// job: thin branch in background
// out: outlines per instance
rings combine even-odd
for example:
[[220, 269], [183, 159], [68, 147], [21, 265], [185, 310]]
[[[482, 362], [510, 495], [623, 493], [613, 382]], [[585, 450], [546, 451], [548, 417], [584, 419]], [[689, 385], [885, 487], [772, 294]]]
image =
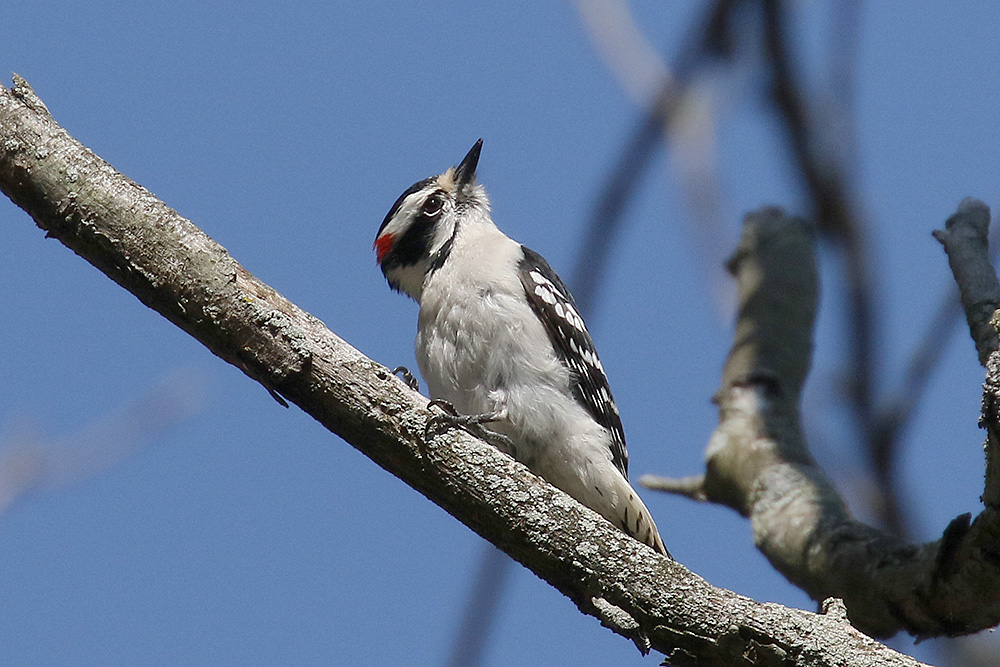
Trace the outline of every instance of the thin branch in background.
[[791, 149], [812, 203], [812, 216], [820, 233], [830, 240], [840, 252], [846, 284], [850, 344], [849, 403], [863, 442], [869, 452], [881, 496], [879, 522], [889, 530], [901, 536], [908, 532], [899, 506], [895, 480], [893, 450], [876, 446], [874, 409], [876, 364], [876, 340], [874, 318], [874, 289], [863, 226], [849, 190], [843, 168], [827, 150], [816, 125], [811, 119], [800, 84], [793, 73], [788, 45], [784, 4], [778, 0], [763, 0], [763, 14], [765, 50], [772, 74], [772, 100], [789, 138]]
[[[732, 285], [719, 270], [729, 249], [723, 220], [716, 134], [717, 118], [716, 108], [718, 84], [715, 77], [705, 76], [703, 67], [698, 77], [692, 76], [682, 90], [676, 92], [677, 101], [660, 132], [660, 142], [667, 150], [671, 175], [678, 183], [689, 214], [680, 218], [691, 232], [693, 250], [698, 255], [720, 315], [728, 317]], [[624, 0], [575, 0], [576, 5], [592, 43], [627, 94], [641, 111], [655, 110], [658, 97], [676, 84], [671, 72], [636, 25]], [[708, 39], [708, 52], [728, 53], [727, 39], [717, 36]], [[726, 34], [723, 20], [713, 19], [711, 33], [718, 35]]]
[[[731, 284], [717, 268], [724, 264], [728, 248], [722, 212], [716, 144], [715, 84], [706, 76], [688, 76], [682, 87], [634, 22], [628, 4], [622, 0], [575, 0], [575, 4], [592, 43], [629, 97], [652, 115], [639, 131], [639, 136], [625, 153], [616, 172], [632, 169], [639, 175], [658, 142], [649, 133], [659, 133], [660, 144], [669, 144], [668, 156], [689, 212], [683, 219], [691, 231], [694, 252], [698, 253], [715, 303], [723, 317], [727, 317], [732, 293]], [[740, 2], [728, 1], [715, 3], [695, 25], [700, 27], [680, 50], [683, 59], [696, 62], [693, 66], [679, 61], [675, 70], [683, 74], [705, 64], [707, 55], [725, 59], [733, 50], [730, 27], [732, 15]], [[611, 181], [591, 222], [589, 248], [604, 248], [597, 240], [606, 230], [606, 220], [622, 215], [625, 204], [612, 201], [621, 194], [626, 201], [631, 193], [622, 191], [622, 183], [632, 188], [630, 178]], [[586, 252], [579, 259], [578, 272], [591, 269], [586, 263], [593, 254]], [[675, 103], [665, 104], [660, 100], [667, 94]], [[600, 260], [599, 271], [606, 263], [606, 253]], [[695, 57], [685, 56], [699, 49], [703, 50]], [[649, 149], [648, 153], [637, 153], [636, 147]]]
[[829, 129], [831, 140], [828, 148], [835, 151], [839, 157], [839, 165], [852, 182], [858, 160], [858, 149], [856, 125], [856, 85], [861, 32], [861, 10], [863, 4], [861, 0], [839, 0], [830, 4], [830, 28], [827, 49], [826, 89], [824, 93], [824, 125]]
[[603, 278], [612, 249], [624, 223], [624, 211], [637, 189], [663, 136], [674, 122], [693, 76], [706, 59], [728, 54], [730, 14], [740, 0], [718, 0], [683, 41], [671, 76], [665, 80], [652, 106], [627, 142], [605, 183], [584, 234], [584, 242], [569, 284], [580, 307], [585, 313], [592, 310], [598, 284]]
[[[910, 535], [907, 519], [901, 508], [905, 506], [904, 493], [897, 480], [896, 468], [901, 440], [898, 436], [913, 410], [936, 360], [940, 358], [940, 345], [956, 324], [960, 307], [951, 289], [952, 305], [944, 305], [931, 320], [927, 338], [918, 349], [904, 376], [903, 390], [890, 399], [876, 399], [873, 388], [871, 399], [877, 402], [871, 413], [870, 432], [863, 443], [873, 464], [874, 493], [866, 495], [872, 500], [869, 510], [888, 528], [904, 538]], [[861, 0], [845, 0], [832, 4], [827, 52], [826, 91], [824, 97], [824, 125], [828, 131], [826, 149], [837, 156], [836, 162], [845, 182], [853, 182], [858, 160], [855, 101], [857, 69], [861, 30]]]
[[718, 114], [717, 107], [717, 82], [702, 79], [692, 87], [681, 118], [675, 123], [670, 137], [671, 149], [668, 155], [671, 176], [675, 178], [688, 215], [682, 216], [691, 236], [692, 251], [698, 255], [698, 262], [720, 322], [728, 322], [731, 316], [734, 294], [731, 282], [722, 270], [731, 247], [731, 240], [723, 205], [723, 197], [717, 141]]
[[511, 574], [513, 561], [504, 553], [488, 542], [484, 542], [484, 552], [479, 560], [479, 568], [468, 597], [461, 623], [458, 628], [448, 664], [451, 667], [468, 667], [482, 664], [486, 647], [494, 621], [498, 613], [503, 592]]
[[931, 373], [942, 357], [946, 341], [957, 329], [962, 311], [956, 288], [951, 287], [940, 301], [935, 313], [930, 319], [924, 336], [911, 353], [909, 362], [897, 389], [891, 396], [883, 401], [877, 411], [873, 436], [881, 449], [891, 452], [897, 451], [899, 442], [905, 434], [905, 429], [911, 421], [911, 417], [927, 387]]
[[[956, 326], [961, 311], [955, 290], [951, 288], [934, 317], [930, 320], [927, 333], [923, 341], [916, 349], [907, 368], [901, 385], [891, 397], [879, 399], [872, 413], [871, 429], [865, 444], [874, 465], [875, 493], [868, 495], [872, 500], [871, 513], [900, 536], [909, 536], [910, 531], [901, 508], [905, 506], [904, 493], [896, 480], [896, 468], [903, 431], [922, 394], [934, 366], [941, 357], [944, 342]], [[862, 0], [844, 0], [831, 5], [830, 38], [827, 50], [827, 83], [824, 123], [830, 133], [828, 148], [838, 156], [837, 163], [846, 180], [852, 182], [858, 158], [858, 148], [855, 121], [855, 93], [862, 7]]]
[[[862, 0], [844, 0], [831, 5], [829, 40], [827, 47], [827, 66], [823, 124], [827, 129], [826, 149], [837, 156], [836, 162], [845, 182], [853, 182], [858, 159], [855, 102], [857, 68], [861, 29]], [[901, 429], [916, 405], [921, 392], [904, 389], [893, 399], [878, 399], [871, 413], [871, 427], [864, 445], [873, 464], [874, 493], [867, 496], [872, 500], [870, 511], [885, 525], [902, 537], [909, 537], [910, 531], [901, 508], [906, 506], [896, 475]], [[930, 322], [928, 336], [906, 371], [903, 387], [908, 388], [913, 382], [924, 386], [935, 361], [940, 358], [940, 344], [957, 322], [955, 317], [960, 311], [957, 298], [953, 298], [951, 306], [944, 305]]]
[[635, 23], [628, 4], [625, 0], [574, 0], [574, 4], [595, 49], [612, 71], [625, 93], [642, 109], [650, 109], [665, 82], [673, 79], [669, 69]]
[[44, 493], [68, 487], [117, 465], [157, 438], [166, 430], [199, 411], [203, 402], [200, 398], [203, 392], [201, 379], [191, 373], [185, 372], [172, 375], [159, 382], [135, 402], [115, 414], [109, 415], [69, 435], [50, 441], [23, 427], [12, 427], [0, 440], [0, 515], [17, 500], [33, 493]]

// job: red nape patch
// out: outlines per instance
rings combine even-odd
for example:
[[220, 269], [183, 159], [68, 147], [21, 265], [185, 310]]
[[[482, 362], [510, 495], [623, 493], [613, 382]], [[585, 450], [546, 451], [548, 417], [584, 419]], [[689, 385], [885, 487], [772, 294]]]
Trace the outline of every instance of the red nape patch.
[[380, 265], [383, 259], [393, 246], [396, 237], [390, 233], [384, 233], [375, 240], [373, 244], [373, 248], [376, 252], [377, 257], [377, 261]]

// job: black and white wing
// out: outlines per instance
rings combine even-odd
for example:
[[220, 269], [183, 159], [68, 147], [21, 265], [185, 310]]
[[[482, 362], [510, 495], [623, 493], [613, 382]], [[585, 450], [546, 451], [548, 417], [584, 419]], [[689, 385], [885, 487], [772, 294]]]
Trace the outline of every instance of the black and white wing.
[[557, 354], [571, 371], [573, 395], [597, 422], [610, 432], [613, 464], [627, 477], [628, 459], [622, 422], [607, 379], [592, 339], [568, 289], [542, 256], [522, 245], [523, 257], [519, 264], [519, 276], [529, 303], [547, 331]]

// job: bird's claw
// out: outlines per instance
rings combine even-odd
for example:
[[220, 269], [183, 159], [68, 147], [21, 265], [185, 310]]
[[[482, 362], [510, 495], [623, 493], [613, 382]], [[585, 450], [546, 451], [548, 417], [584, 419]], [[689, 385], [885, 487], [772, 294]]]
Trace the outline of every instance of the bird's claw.
[[435, 407], [443, 412], [432, 415], [431, 423], [445, 424], [454, 427], [461, 427], [473, 435], [491, 444], [498, 449], [516, 458], [516, 448], [511, 440], [505, 435], [484, 427], [484, 424], [504, 420], [504, 414], [499, 412], [469, 415], [461, 415], [450, 401], [435, 399], [428, 402], [428, 408]]
[[434, 419], [441, 421], [447, 421], [452, 424], [451, 419], [457, 419], [461, 417], [453, 404], [448, 401], [441, 399], [433, 399], [428, 402], [428, 409], [437, 407], [445, 414], [435, 414]]
[[398, 375], [403, 382], [411, 389], [419, 392], [419, 383], [412, 373], [404, 366], [398, 366], [392, 370], [393, 375]]
[[480, 426], [486, 423], [498, 421], [504, 417], [499, 413], [490, 413], [467, 415], [460, 414], [454, 406], [448, 401], [440, 399], [434, 399], [428, 402], [428, 408], [435, 407], [439, 408], [444, 414], [436, 414], [434, 418], [439, 421], [447, 423], [454, 426], [468, 427], [473, 426]]

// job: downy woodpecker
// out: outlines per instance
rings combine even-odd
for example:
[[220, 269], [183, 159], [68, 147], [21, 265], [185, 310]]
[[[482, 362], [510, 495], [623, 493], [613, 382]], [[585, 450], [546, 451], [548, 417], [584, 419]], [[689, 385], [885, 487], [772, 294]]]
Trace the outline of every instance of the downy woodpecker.
[[414, 184], [397, 199], [383, 221], [373, 245], [380, 266], [390, 286], [420, 303], [415, 355], [432, 398], [452, 405], [461, 422], [481, 424], [513, 445], [511, 455], [541, 477], [600, 514], [629, 535], [669, 557], [651, 515], [627, 479], [628, 459], [622, 422], [594, 343], [566, 286], [541, 256], [503, 234], [492, 221], [487, 193], [475, 180], [482, 143], [480, 138], [458, 166]]

